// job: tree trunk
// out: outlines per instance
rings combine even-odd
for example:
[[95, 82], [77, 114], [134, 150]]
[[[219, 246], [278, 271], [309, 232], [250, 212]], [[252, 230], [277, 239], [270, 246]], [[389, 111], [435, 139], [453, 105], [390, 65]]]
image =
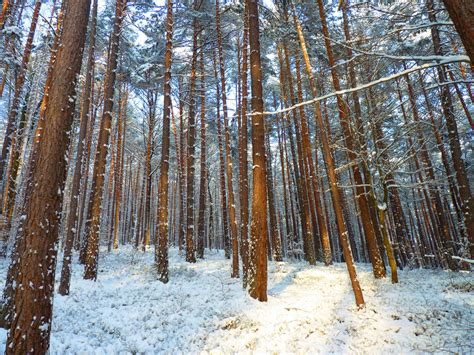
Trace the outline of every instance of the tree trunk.
[[204, 258], [205, 223], [206, 206], [207, 196], [207, 183], [206, 152], [206, 102], [204, 58], [204, 50], [201, 50], [200, 61], [200, 93], [201, 115], [200, 120], [201, 126], [201, 130], [200, 134], [201, 138], [200, 159], [200, 172], [199, 203], [198, 229], [197, 234], [197, 243], [196, 252], [198, 258]]
[[471, 61], [471, 66], [474, 65], [474, 2], [471, 0], [442, 0], [451, 18], [460, 37], [467, 53]]
[[[365, 303], [360, 285], [357, 276], [355, 267], [347, 238], [347, 230], [344, 221], [341, 204], [341, 192], [338, 186], [334, 160], [328, 138], [319, 103], [315, 102], [315, 116], [316, 122], [319, 127], [323, 151], [323, 156], [326, 164], [333, 205], [338, 227], [340, 242], [350, 278], [352, 287], [354, 293], [356, 304], [359, 308], [363, 308]], [[295, 16], [294, 18], [299, 41], [305, 64], [313, 96], [317, 98], [318, 92], [315, 83], [309, 56], [306, 49], [306, 46], [302, 30]]]
[[269, 134], [267, 134], [265, 138], [266, 138], [267, 163], [266, 167], [267, 171], [267, 190], [268, 210], [270, 226], [270, 233], [272, 248], [272, 254], [275, 261], [283, 261], [282, 254], [281, 245], [278, 227], [277, 222], [277, 218], [275, 204], [275, 195], [273, 183], [273, 176], [271, 163], [273, 159], [272, 160], [271, 149], [269, 139]]
[[106, 164], [111, 127], [113, 104], [113, 100], [115, 85], [118, 55], [121, 30], [126, 8], [127, 0], [117, 0], [116, 5], [116, 10], [113, 31], [110, 38], [110, 48], [104, 85], [104, 105], [98, 140], [97, 149], [95, 157], [91, 194], [92, 202], [90, 206], [88, 214], [89, 226], [86, 232], [87, 244], [86, 261], [84, 278], [96, 280], [97, 276], [99, 245], [99, 233], [104, 182]]
[[169, 179], [169, 162], [170, 140], [170, 125], [171, 107], [172, 103], [171, 98], [171, 76], [172, 54], [173, 16], [173, 4], [172, 0], [167, 0], [166, 38], [165, 65], [164, 87], [163, 120], [162, 149], [160, 165], [160, 173], [158, 189], [158, 207], [157, 226], [155, 244], [155, 262], [157, 266], [159, 280], [165, 283], [168, 281], [168, 201]]
[[217, 65], [214, 51], [213, 61], [214, 65], [214, 74], [216, 82], [216, 103], [217, 109], [216, 111], [218, 144], [219, 158], [219, 180], [221, 196], [222, 212], [223, 237], [224, 243], [225, 257], [230, 259], [230, 242], [228, 226], [228, 213], [227, 194], [225, 186], [225, 163], [223, 143], [222, 125], [220, 115], [220, 88], [218, 80]]
[[[295, 135], [289, 133], [290, 145], [293, 161], [293, 168], [295, 175], [297, 191], [299, 203], [299, 209], [301, 220], [301, 226], [303, 241], [303, 248], [306, 260], [312, 265], [316, 263], [314, 252], [310, 210], [308, 198], [306, 179], [305, 166], [303, 162], [303, 156], [301, 140], [301, 131], [296, 110], [292, 111], [293, 122], [296, 131]], [[296, 99], [294, 93], [294, 88], [288, 52], [285, 43], [283, 46], [284, 58], [280, 47], [278, 52], [280, 64], [280, 76], [282, 85], [284, 101], [286, 101], [287, 94], [289, 92], [290, 102], [293, 107], [296, 103]], [[294, 137], [296, 135], [297, 145], [297, 153], [294, 149]], [[287, 80], [288, 87], [284, 87]], [[290, 124], [287, 128], [291, 129]]]
[[249, 292], [250, 296], [261, 301], [267, 301], [267, 258], [266, 254], [267, 244], [267, 227], [266, 174], [265, 129], [263, 111], [263, 100], [262, 71], [260, 57], [260, 49], [258, 5], [257, 0], [246, 0], [249, 14], [249, 31], [250, 53], [251, 82], [252, 94], [252, 137], [253, 181], [252, 212], [250, 234], [250, 247], [249, 245], [250, 257]]
[[152, 89], [147, 89], [148, 120], [148, 128], [144, 161], [145, 165], [144, 176], [145, 180], [145, 204], [143, 208], [144, 212], [143, 239], [142, 250], [145, 251], [150, 244], [151, 226], [151, 205], [152, 183], [151, 160], [153, 155], [154, 145], [154, 135], [156, 123], [156, 115], [157, 93]]
[[116, 169], [114, 173], [115, 187], [114, 194], [115, 204], [115, 215], [113, 218], [113, 248], [117, 250], [119, 243], [120, 215], [122, 200], [123, 179], [124, 159], [124, 152], [126, 133], [127, 106], [128, 98], [128, 87], [125, 85], [125, 91], [122, 95], [119, 105], [121, 106], [120, 113], [117, 124], [117, 148]]
[[[468, 235], [468, 240], [471, 259], [474, 259], [474, 198], [472, 197], [469, 183], [462, 155], [456, 120], [453, 107], [452, 97], [448, 86], [444, 85], [441, 88], [440, 100], [446, 121], [446, 126], [448, 134], [448, 142], [450, 147], [451, 155], [461, 198], [461, 206], [464, 217], [464, 221]], [[431, 32], [435, 55], [443, 55], [443, 51], [441, 47], [441, 40], [437, 26], [431, 26]], [[461, 10], [467, 20], [469, 17], [469, 12], [473, 12], [467, 8], [468, 1], [445, 0], [445, 4], [450, 2], [450, 9], [455, 3], [466, 6]], [[426, 0], [429, 21], [433, 23], [437, 21], [434, 11], [433, 0]], [[447, 79], [444, 67], [438, 65], [437, 69], [438, 73], [438, 79], [441, 85], [447, 81]], [[470, 56], [472, 65], [474, 56], [473, 47], [466, 47]], [[473, 27], [468, 25], [462, 32], [467, 34], [466, 30], [474, 31]], [[474, 36], [470, 36], [470, 44], [474, 41]], [[471, 15], [471, 25], [473, 20], [474, 21]]]
[[72, 251], [74, 239], [78, 229], [77, 222], [77, 211], [80, 188], [80, 184], [83, 167], [83, 163], [85, 159], [84, 150], [84, 146], [88, 129], [88, 124], [90, 112], [94, 63], [96, 29], [98, 6], [98, 0], [94, 0], [93, 4], [91, 25], [89, 37], [89, 42], [88, 57], [86, 71], [86, 77], [83, 92], [83, 98], [81, 107], [80, 128], [77, 146], [77, 153], [71, 190], [71, 194], [69, 206], [69, 214], [67, 218], [65, 234], [66, 234], [65, 241], [59, 293], [64, 296], [69, 294], [70, 281], [71, 275], [71, 265]]
[[6, 20], [7, 15], [9, 11], [10, 5], [10, 1], [8, 0], [3, 0], [2, 8], [0, 14], [0, 33], [4, 28], [4, 27]]
[[52, 317], [52, 304], [59, 232], [60, 213], [67, 168], [65, 156], [69, 142], [69, 132], [72, 125], [75, 102], [70, 100], [75, 96], [76, 79], [81, 67], [90, 7], [90, 1], [69, 0], [67, 13], [64, 20], [64, 27], [61, 39], [62, 45], [59, 49], [52, 73], [53, 80], [49, 89], [49, 102], [44, 113], [45, 129], [43, 133], [43, 140], [38, 147], [35, 164], [31, 166], [28, 183], [34, 186], [41, 186], [41, 189], [35, 189], [25, 198], [24, 213], [27, 218], [22, 219], [15, 247], [20, 258], [12, 260], [18, 262], [17, 271], [14, 278], [16, 285], [30, 285], [31, 287], [14, 287], [12, 318], [7, 338], [6, 354], [44, 353], [48, 352]]
[[244, 9], [244, 24], [242, 48], [242, 68], [241, 79], [242, 85], [241, 119], [240, 156], [240, 202], [241, 244], [241, 250], [243, 281], [243, 287], [246, 288], [248, 283], [249, 255], [248, 223], [249, 223], [249, 208], [248, 158], [248, 119], [247, 115], [248, 99], [248, 59], [249, 23], [247, 2], [245, 0]]
[[16, 121], [21, 102], [21, 96], [27, 72], [28, 65], [33, 45], [33, 41], [35, 34], [42, 3], [42, 0], [36, 0], [29, 31], [22, 57], [19, 73], [15, 83], [14, 94], [13, 93], [12, 103], [9, 111], [2, 148], [0, 160], [0, 181], [4, 180], [3, 179], [5, 166], [10, 148], [13, 134], [15, 130]]
[[229, 221], [231, 234], [232, 256], [232, 268], [231, 277], [237, 278], [239, 274], [238, 247], [238, 241], [236, 216], [234, 200], [233, 179], [233, 167], [230, 149], [230, 138], [228, 118], [226, 85], [225, 72], [225, 66], [222, 45], [222, 38], [220, 26], [220, 21], [219, 0], [216, 0], [216, 28], [218, 43], [218, 51], [222, 96], [222, 104], [223, 112], [224, 130], [225, 144], [227, 181], [228, 201]]
[[[364, 184], [358, 164], [352, 165], [352, 170], [356, 186], [356, 198], [361, 214], [362, 224], [369, 250], [369, 254], [373, 267], [374, 276], [377, 278], [385, 277], [385, 267], [377, 245], [375, 226], [372, 222], [368, 202], [365, 193]], [[346, 101], [344, 101], [341, 95], [337, 95], [337, 101], [339, 112], [339, 116], [343, 132], [345, 144], [348, 150], [347, 154], [350, 162], [356, 162], [359, 158], [355, 152], [360, 150], [354, 138], [349, 125], [348, 116], [348, 109]], [[326, 18], [323, 1], [317, 0], [322, 27], [329, 64], [331, 68], [331, 73], [333, 85], [335, 91], [340, 91], [340, 87], [339, 78], [335, 68], [336, 64], [331, 45], [328, 27], [326, 22]]]
[[[193, 44], [192, 59], [190, 79], [190, 86], [188, 128], [187, 151], [187, 188], [186, 195], [187, 199], [186, 234], [186, 261], [193, 263], [196, 262], [194, 240], [194, 195], [195, 155], [195, 142], [196, 138], [195, 115], [195, 94], [198, 50], [198, 36], [201, 30], [198, 18], [194, 17], [193, 22]], [[200, 7], [198, 0], [194, 0], [194, 11], [198, 11]]]

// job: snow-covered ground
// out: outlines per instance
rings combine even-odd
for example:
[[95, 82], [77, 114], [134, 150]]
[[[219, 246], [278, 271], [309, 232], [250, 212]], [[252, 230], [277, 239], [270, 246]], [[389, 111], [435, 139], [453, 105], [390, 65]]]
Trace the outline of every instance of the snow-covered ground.
[[[51, 354], [180, 353], [299, 353], [353, 353], [370, 354], [375, 353], [474, 352], [474, 277], [472, 273], [455, 273], [447, 271], [416, 270], [399, 272], [400, 284], [392, 285], [389, 279], [374, 280], [369, 268], [358, 264], [359, 277], [367, 305], [366, 310], [356, 310], [344, 264], [311, 267], [302, 262], [269, 263], [269, 298], [267, 304], [252, 300], [242, 289], [240, 280], [230, 278], [230, 262], [220, 253], [214, 252], [195, 264], [187, 264], [174, 249], [170, 253], [170, 282], [165, 285], [156, 280], [153, 265], [153, 252], [142, 253], [126, 247], [118, 252], [101, 255], [99, 280], [95, 282], [81, 280], [82, 266], [75, 264], [70, 297], [55, 296]], [[2, 261], [0, 282], [4, 282], [7, 263]], [[2, 329], [0, 339], [4, 348], [6, 333]]]

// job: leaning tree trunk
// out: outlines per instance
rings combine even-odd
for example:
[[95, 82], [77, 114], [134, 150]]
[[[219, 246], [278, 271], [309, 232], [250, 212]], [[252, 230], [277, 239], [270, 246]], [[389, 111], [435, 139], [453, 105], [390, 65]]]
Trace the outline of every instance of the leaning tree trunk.
[[64, 19], [64, 26], [61, 38], [62, 44], [59, 49], [52, 73], [53, 80], [49, 89], [49, 102], [44, 114], [45, 127], [42, 140], [37, 147], [35, 164], [31, 166], [28, 183], [33, 186], [41, 186], [41, 189], [34, 189], [25, 197], [24, 214], [16, 243], [16, 250], [19, 255], [17, 270], [14, 281], [16, 285], [31, 285], [27, 287], [15, 287], [13, 295], [13, 303], [12, 318], [7, 338], [6, 354], [47, 353], [49, 345], [52, 315], [52, 305], [59, 233], [60, 216], [67, 166], [65, 157], [70, 138], [68, 133], [72, 126], [75, 101], [70, 99], [75, 97], [77, 75], [80, 71], [90, 8], [90, 1], [78, 0], [69, 0], [67, 13]]
[[[356, 303], [359, 308], [363, 308], [365, 304], [361, 287], [358, 280], [355, 266], [347, 237], [347, 228], [344, 221], [341, 197], [342, 192], [338, 186], [336, 168], [329, 141], [319, 102], [314, 104], [316, 122], [319, 127], [324, 160], [326, 164], [334, 211], [336, 218], [340, 242], [350, 278], [352, 287], [354, 294]], [[301, 27], [296, 20], [297, 30], [298, 37], [310, 84], [313, 96], [317, 97], [318, 93], [310, 61]]]
[[[369, 250], [369, 255], [373, 268], [374, 277], [378, 278], [385, 277], [385, 267], [377, 243], [375, 226], [371, 218], [368, 201], [365, 193], [364, 184], [359, 166], [356, 164], [352, 166], [352, 171], [356, 185], [356, 200], [360, 209], [363, 228]], [[358, 158], [355, 152], [359, 150], [357, 143], [354, 138], [349, 125], [348, 116], [349, 109], [346, 102], [341, 95], [337, 95], [337, 102], [340, 120], [343, 132], [345, 144], [348, 150], [347, 154], [351, 163], [358, 160]], [[331, 72], [333, 85], [335, 92], [341, 89], [338, 75], [335, 68], [336, 64], [330, 40], [328, 27], [326, 22], [326, 18], [323, 1], [317, 0], [318, 6], [329, 64], [331, 68]]]
[[13, 133], [15, 129], [17, 115], [20, 107], [22, 90], [24, 85], [31, 53], [33, 46], [33, 41], [35, 34], [41, 7], [42, 1], [40, 0], [36, 0], [30, 27], [23, 54], [20, 66], [20, 71], [15, 83], [14, 92], [11, 106], [9, 111], [0, 159], [0, 181], [3, 181], [4, 170], [11, 144]]
[[[297, 188], [300, 210], [302, 235], [303, 237], [303, 247], [306, 259], [310, 265], [314, 265], [316, 261], [314, 250], [311, 217], [311, 213], [308, 196], [307, 176], [305, 167], [301, 139], [301, 129], [296, 110], [292, 110], [292, 115], [296, 133], [296, 141], [297, 153], [293, 151], [294, 147], [293, 140], [293, 135], [289, 135], [294, 166], [295, 177], [297, 181]], [[284, 96], [289, 92], [290, 102], [292, 106], [297, 104], [296, 98], [294, 94], [294, 87], [289, 58], [288, 50], [286, 44], [283, 44], [284, 58], [285, 65], [283, 67], [283, 57], [279, 49], [279, 56], [281, 71], [287, 75], [280, 74], [282, 81]], [[285, 91], [285, 77], [288, 83]]]
[[88, 57], [86, 71], [86, 77], [83, 92], [83, 96], [81, 108], [80, 125], [79, 137], [78, 139], [76, 160], [71, 190], [70, 194], [69, 213], [66, 224], [66, 233], [63, 257], [63, 261], [59, 291], [60, 295], [65, 295], [69, 294], [70, 281], [71, 275], [71, 266], [72, 250], [75, 236], [78, 230], [77, 221], [78, 204], [81, 178], [83, 169], [83, 163], [85, 159], [84, 152], [84, 147], [88, 130], [92, 90], [92, 84], [93, 76], [96, 30], [98, 4], [98, 0], [94, 0], [93, 5], [91, 26], [89, 36], [89, 44]]
[[[53, 43], [51, 47], [47, 76], [43, 92], [43, 97], [41, 102], [39, 118], [38, 117], [37, 127], [34, 134], [33, 146], [32, 146], [28, 163], [27, 173], [27, 177], [30, 172], [34, 170], [32, 167], [34, 165], [37, 147], [42, 140], [43, 134], [45, 111], [48, 106], [47, 104], [49, 100], [49, 92], [53, 77], [52, 75], [58, 51], [60, 34], [62, 29], [62, 20], [65, 6], [64, 2], [57, 17], [57, 21], [56, 30]], [[11, 263], [7, 274], [7, 278], [3, 292], [3, 314], [6, 325], [8, 325], [10, 321], [9, 317], [12, 306], [12, 294], [13, 278], [17, 271], [18, 263], [17, 261], [19, 256], [15, 249], [15, 243], [11, 257]], [[28, 196], [32, 189], [32, 184], [26, 186], [26, 191], [23, 195]]]
[[466, 51], [471, 61], [471, 66], [474, 66], [474, 2], [471, 0], [443, 0], [445, 6], [449, 14], [462, 41]]
[[94, 164], [94, 168], [91, 192], [92, 203], [90, 205], [88, 213], [88, 229], [86, 232], [87, 244], [86, 261], [84, 279], [96, 279], [97, 275], [99, 244], [99, 233], [103, 190], [106, 164], [111, 127], [113, 104], [113, 99], [115, 86], [118, 54], [119, 50], [120, 35], [124, 17], [127, 0], [117, 0], [115, 17], [113, 31], [110, 40], [110, 48], [104, 86], [104, 104], [102, 118], [99, 133], [97, 148]]
[[[447, 85], [442, 85], [440, 97], [443, 113], [445, 117], [448, 136], [448, 141], [456, 177], [458, 183], [461, 200], [461, 207], [463, 212], [466, 229], [468, 236], [470, 255], [472, 260], [474, 257], [474, 199], [471, 193], [469, 182], [462, 155], [457, 126], [453, 105], [451, 93]], [[431, 26], [431, 32], [435, 55], [443, 55], [440, 36], [437, 26]], [[470, 0], [446, 0], [444, 4], [465, 3], [463, 10], [467, 20], [469, 17], [469, 10], [472, 14], [472, 5], [466, 5]], [[434, 9], [433, 0], [426, 0], [429, 21], [433, 23], [437, 21]], [[448, 81], [444, 66], [437, 66], [439, 82], [442, 84]], [[474, 54], [471, 47], [466, 47], [467, 51], [471, 48], [470, 56], [472, 65]], [[473, 30], [472, 25], [473, 17], [471, 16], [470, 34]], [[474, 42], [473, 36], [470, 36], [470, 43]], [[468, 30], [469, 26], [465, 28]]]

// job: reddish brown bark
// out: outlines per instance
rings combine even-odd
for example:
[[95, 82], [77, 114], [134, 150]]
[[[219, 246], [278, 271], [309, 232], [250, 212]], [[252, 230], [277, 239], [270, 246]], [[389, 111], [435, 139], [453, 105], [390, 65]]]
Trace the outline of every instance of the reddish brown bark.
[[271, 149], [269, 139], [269, 133], [266, 137], [267, 165], [266, 164], [267, 174], [267, 192], [268, 210], [270, 226], [270, 232], [272, 251], [272, 255], [275, 261], [283, 261], [279, 232], [277, 223], [277, 219], [275, 203], [275, 196], [273, 180], [272, 164], [273, 158], [272, 160]]
[[[468, 240], [471, 260], [474, 256], [474, 198], [472, 197], [464, 161], [463, 161], [456, 120], [454, 113], [452, 97], [448, 86], [442, 84], [441, 88], [440, 99], [443, 112], [445, 117], [451, 156], [458, 184], [461, 200], [461, 207], [463, 212], [465, 225], [468, 236]], [[440, 36], [437, 26], [431, 26], [431, 32], [435, 55], [443, 55]], [[468, 6], [472, 9], [472, 5], [468, 5], [466, 1], [445, 0], [445, 6], [448, 2], [450, 7], [456, 3], [465, 6], [461, 11], [466, 11], [463, 15], [467, 21], [470, 12]], [[433, 23], [437, 21], [435, 12], [434, 11], [433, 0], [426, 0], [429, 21]], [[441, 84], [445, 83], [447, 79], [444, 66], [437, 66], [438, 79]], [[468, 45], [467, 49], [471, 59], [471, 65], [474, 57], [473, 48]], [[468, 25], [464, 31], [474, 31], [473, 27]], [[471, 36], [470, 40], [472, 44], [474, 36]], [[472, 24], [473, 18], [471, 15], [470, 23]]]
[[[325, 125], [323, 119], [319, 102], [315, 103], [315, 116], [316, 122], [319, 127], [323, 152], [323, 156], [326, 164], [333, 205], [338, 227], [340, 243], [342, 248], [357, 306], [361, 308], [365, 306], [365, 303], [360, 285], [358, 279], [352, 256], [347, 238], [347, 229], [345, 225], [341, 205], [341, 192], [338, 186], [334, 160], [329, 143]], [[313, 73], [302, 30], [295, 16], [294, 18], [299, 41], [305, 64], [313, 96], [317, 98], [318, 92], [314, 78]]]
[[267, 258], [266, 254], [267, 244], [267, 224], [266, 191], [266, 163], [265, 140], [265, 128], [263, 112], [263, 100], [262, 73], [260, 57], [260, 49], [258, 5], [256, 0], [246, 0], [249, 14], [250, 71], [251, 75], [252, 101], [252, 138], [253, 180], [252, 213], [250, 233], [250, 259], [249, 292], [250, 296], [261, 301], [267, 301]]
[[95, 42], [98, 5], [98, 0], [93, 1], [92, 18], [89, 36], [89, 45], [86, 72], [86, 77], [83, 92], [83, 97], [81, 107], [80, 128], [77, 146], [76, 160], [70, 195], [69, 212], [67, 219], [65, 233], [66, 233], [64, 246], [63, 261], [59, 291], [60, 295], [65, 295], [69, 294], [70, 281], [71, 275], [71, 266], [72, 250], [75, 236], [78, 228], [77, 223], [78, 201], [79, 197], [81, 176], [83, 171], [83, 164], [85, 159], [84, 152], [84, 146], [88, 129], [91, 102], [94, 65]]
[[[293, 168], [297, 182], [297, 190], [299, 203], [303, 241], [303, 248], [306, 260], [312, 265], [316, 263], [314, 252], [310, 209], [309, 205], [306, 178], [305, 165], [303, 161], [303, 154], [301, 140], [301, 130], [298, 118], [297, 111], [293, 109], [292, 114], [293, 122], [296, 131], [294, 135], [289, 133], [290, 143], [290, 147], [292, 150]], [[289, 59], [288, 51], [286, 45], [283, 45], [278, 52], [280, 63], [280, 75], [282, 83], [284, 101], [286, 101], [287, 92], [289, 94], [290, 102], [293, 107], [297, 102], [294, 93], [294, 88]], [[296, 136], [296, 141], [297, 153], [294, 149], [293, 137]], [[283, 48], [284, 56], [281, 50]], [[284, 85], [287, 80], [287, 86]]]
[[7, 338], [6, 354], [44, 353], [48, 352], [52, 317], [52, 303], [59, 231], [61, 205], [67, 166], [65, 156], [69, 142], [69, 132], [72, 124], [75, 103], [69, 100], [75, 96], [76, 78], [80, 70], [90, 7], [90, 1], [69, 0], [68, 5], [69, 12], [65, 15], [63, 32], [61, 38], [62, 44], [57, 54], [57, 59], [52, 70], [52, 81], [48, 91], [49, 95], [49, 103], [44, 112], [45, 129], [43, 133], [43, 141], [37, 147], [35, 164], [31, 166], [28, 182], [34, 186], [41, 186], [41, 189], [32, 189], [26, 198], [23, 210], [26, 218], [22, 219], [20, 232], [17, 236], [15, 248], [18, 258], [12, 257], [19, 265], [10, 265], [18, 270], [14, 277], [16, 285], [31, 285], [27, 287], [14, 287], [11, 323]]
[[454, 23], [456, 30], [461, 38], [462, 42], [469, 57], [471, 61], [472, 66], [474, 62], [474, 3], [470, 0], [442, 0], [450, 16]]
[[2, 8], [0, 14], [0, 31], [2, 31], [4, 27], [7, 14], [9, 10], [10, 5], [10, 1], [8, 0], [3, 0]]
[[[358, 163], [352, 166], [352, 171], [356, 185], [356, 198], [361, 214], [362, 223], [369, 250], [369, 255], [373, 266], [373, 270], [375, 278], [385, 277], [385, 267], [377, 245], [375, 226], [372, 222], [367, 198], [365, 194], [364, 183]], [[339, 112], [339, 117], [343, 131], [345, 144], [348, 150], [347, 154], [350, 162], [356, 162], [358, 159], [356, 152], [360, 150], [354, 138], [349, 125], [348, 109], [347, 102], [343, 99], [341, 95], [337, 95], [337, 101]], [[336, 64], [332, 48], [328, 27], [326, 22], [326, 18], [323, 1], [317, 0], [322, 27], [329, 64], [331, 68], [331, 74], [334, 90], [339, 92], [341, 88], [338, 75], [335, 68]]]
[[86, 262], [84, 276], [85, 279], [96, 279], [97, 275], [99, 244], [99, 232], [105, 172], [108, 149], [108, 145], [110, 136], [113, 106], [114, 102], [113, 98], [115, 85], [117, 64], [121, 29], [125, 15], [125, 11], [127, 0], [117, 0], [113, 31], [110, 38], [110, 47], [107, 68], [104, 85], [104, 104], [102, 118], [100, 126], [97, 148], [95, 158], [91, 194], [92, 202], [89, 209], [88, 216], [89, 221], [88, 228], [86, 232], [87, 243]]

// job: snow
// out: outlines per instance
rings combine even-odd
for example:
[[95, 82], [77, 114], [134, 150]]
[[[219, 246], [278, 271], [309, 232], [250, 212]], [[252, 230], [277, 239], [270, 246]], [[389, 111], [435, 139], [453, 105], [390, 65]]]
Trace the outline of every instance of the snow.
[[[344, 264], [311, 267], [302, 262], [269, 262], [269, 295], [267, 303], [261, 303], [249, 297], [242, 288], [240, 280], [230, 278], [231, 261], [225, 259], [222, 252], [213, 252], [195, 264], [186, 263], [175, 249], [170, 250], [170, 281], [166, 285], [156, 280], [153, 264], [153, 250], [145, 253], [124, 248], [116, 252], [101, 254], [98, 282], [82, 280], [82, 268], [74, 258], [71, 294], [66, 297], [55, 295], [52, 327], [51, 354], [79, 353], [102, 354], [129, 353], [277, 353], [393, 353], [454, 351], [467, 353], [473, 350], [474, 280], [472, 273], [435, 270], [405, 270], [399, 272], [400, 284], [391, 285], [390, 279], [375, 280], [369, 267], [358, 264], [358, 274], [367, 305], [365, 310], [357, 311]], [[7, 261], [0, 261], [1, 283], [5, 278]], [[0, 333], [0, 342], [5, 346], [6, 333], [3, 329]]]

